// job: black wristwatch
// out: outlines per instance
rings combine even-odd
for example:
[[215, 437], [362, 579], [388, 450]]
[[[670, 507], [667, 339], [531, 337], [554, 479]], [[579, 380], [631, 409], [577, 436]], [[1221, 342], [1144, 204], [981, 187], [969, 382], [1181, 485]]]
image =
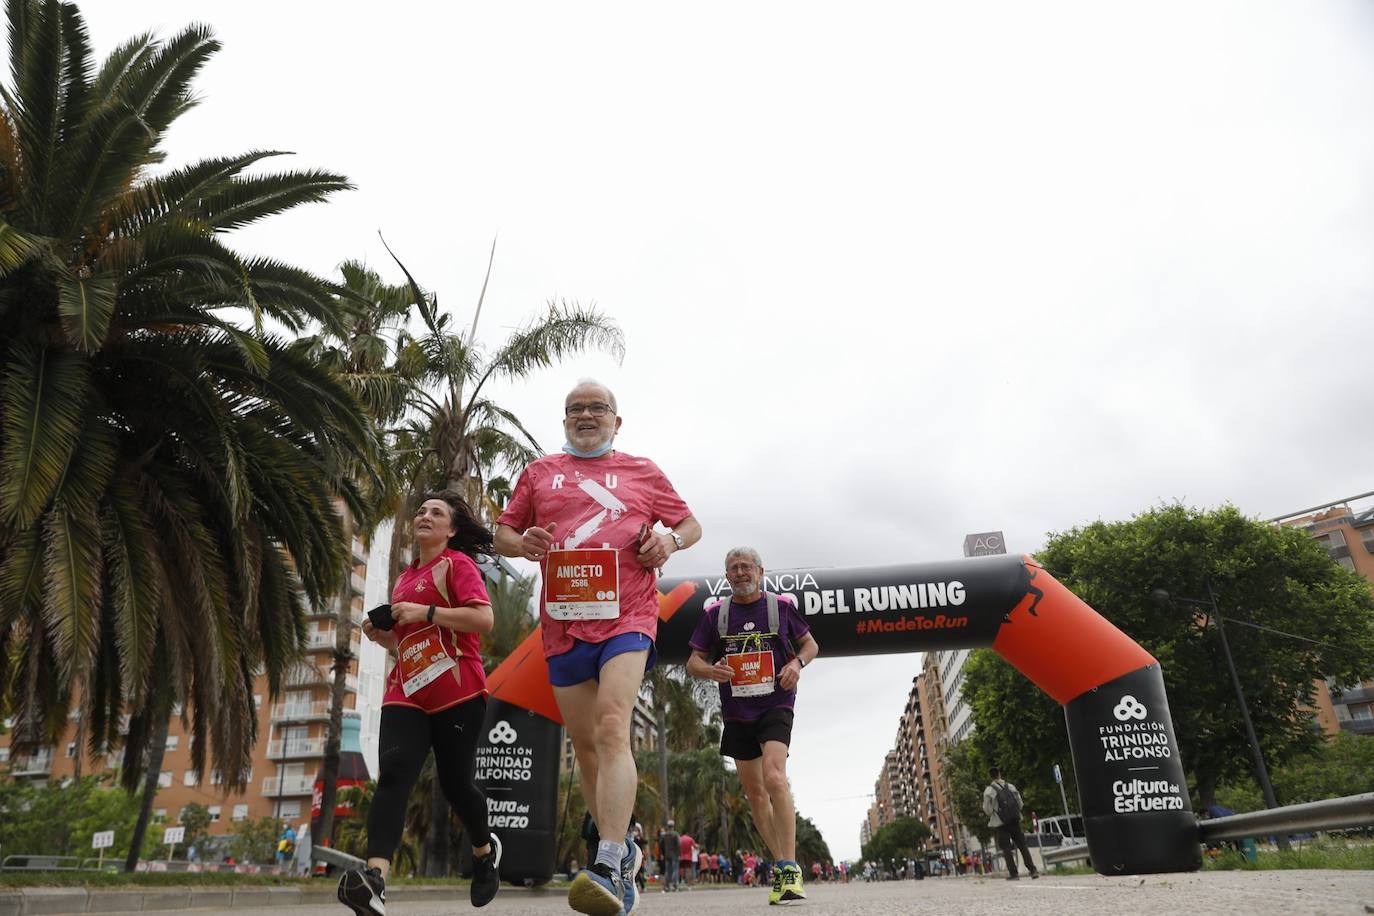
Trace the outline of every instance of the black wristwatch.
[[430, 604], [428, 607], [427, 618], [427, 622], [433, 623], [436, 610], [436, 605]]

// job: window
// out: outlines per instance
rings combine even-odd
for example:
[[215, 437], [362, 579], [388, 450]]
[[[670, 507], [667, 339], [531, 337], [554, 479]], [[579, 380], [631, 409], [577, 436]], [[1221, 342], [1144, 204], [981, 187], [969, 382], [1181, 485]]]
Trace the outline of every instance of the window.
[[1374, 705], [1368, 704], [1352, 705], [1349, 707], [1352, 716], [1355, 720], [1364, 721], [1374, 720]]
[[8, 763], [10, 756], [10, 747], [0, 747], [0, 763]]
[[66, 757], [70, 759], [76, 757], [76, 746], [75, 742], [69, 742], [66, 749]]
[[184, 786], [191, 787], [198, 785], [198, 780], [194, 771], [189, 769], [184, 772], [183, 782]]
[[1355, 565], [1352, 558], [1349, 556], [1336, 557], [1336, 562], [1341, 566], [1353, 572], [1355, 571]]
[[248, 804], [236, 804], [233, 809], [232, 820], [236, 822], [240, 822], [246, 820], [248, 816]]
[[280, 807], [280, 815], [282, 819], [293, 820], [300, 817], [301, 808], [299, 800], [283, 801]]
[[161, 771], [158, 780], [158, 786], [162, 788], [169, 788], [172, 784], [172, 773], [169, 771]]
[[211, 785], [217, 786], [223, 784], [223, 774], [217, 769], [213, 769], [211, 775]]
[[211, 823], [216, 823], [220, 821], [221, 817], [221, 806], [217, 805], [213, 805], [208, 808]]
[[179, 736], [173, 735], [169, 735], [166, 741], [165, 750], [169, 751], [173, 751], [177, 750], [179, 741]]
[[167, 817], [167, 809], [163, 808], [155, 808], [153, 812], [153, 820], [160, 823], [166, 821]]

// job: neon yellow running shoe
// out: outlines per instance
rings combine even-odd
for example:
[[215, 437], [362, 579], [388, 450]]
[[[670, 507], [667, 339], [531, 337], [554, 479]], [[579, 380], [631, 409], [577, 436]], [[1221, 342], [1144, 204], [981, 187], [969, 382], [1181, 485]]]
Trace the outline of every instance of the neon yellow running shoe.
[[768, 899], [769, 905], [776, 905], [780, 903], [783, 886], [783, 869], [780, 867], [774, 867], [772, 884]]
[[[800, 866], [791, 864], [778, 869], [780, 876], [780, 881], [775, 884], [778, 895], [777, 904], [785, 904], [807, 899], [803, 886], [803, 878]], [[775, 903], [770, 892], [770, 903]]]

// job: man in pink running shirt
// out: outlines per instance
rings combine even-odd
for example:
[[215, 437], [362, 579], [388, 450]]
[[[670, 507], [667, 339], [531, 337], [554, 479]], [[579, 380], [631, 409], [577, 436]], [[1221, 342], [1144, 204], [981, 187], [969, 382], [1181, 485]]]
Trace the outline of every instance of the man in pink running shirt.
[[[577, 757], [584, 795], [601, 837], [595, 861], [578, 873], [568, 892], [572, 909], [595, 916], [628, 916], [639, 902], [634, 876], [639, 867], [639, 848], [627, 837], [638, 778], [630, 745], [631, 712], [645, 672], [654, 662], [659, 604], [655, 573], [673, 553], [691, 546], [701, 537], [701, 526], [654, 462], [612, 449], [622, 422], [613, 393], [598, 381], [582, 380], [566, 395], [563, 453], [542, 458], [526, 467], [496, 528], [495, 545], [500, 554], [540, 562], [542, 577], [540, 610], [543, 645], [555, 697]], [[659, 522], [670, 530], [653, 530]]]

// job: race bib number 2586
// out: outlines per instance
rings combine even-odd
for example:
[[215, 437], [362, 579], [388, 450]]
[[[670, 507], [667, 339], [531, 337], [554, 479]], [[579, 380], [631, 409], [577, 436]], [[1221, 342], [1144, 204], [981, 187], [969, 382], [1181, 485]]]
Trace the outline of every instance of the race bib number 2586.
[[612, 619], [620, 617], [617, 550], [613, 548], [554, 550], [549, 552], [544, 576], [545, 588], [545, 608], [553, 619], [565, 621]]

